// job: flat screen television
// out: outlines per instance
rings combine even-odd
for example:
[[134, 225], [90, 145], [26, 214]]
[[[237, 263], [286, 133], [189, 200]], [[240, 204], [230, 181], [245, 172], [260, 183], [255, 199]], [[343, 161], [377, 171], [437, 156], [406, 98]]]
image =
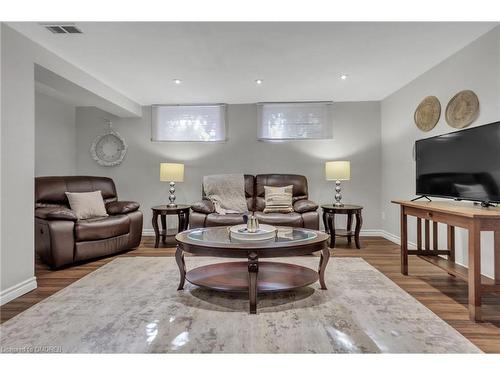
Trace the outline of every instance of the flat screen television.
[[450, 198], [461, 200], [479, 201], [485, 203], [500, 203], [500, 122], [493, 123], [416, 141], [415, 146], [416, 174], [416, 195]]

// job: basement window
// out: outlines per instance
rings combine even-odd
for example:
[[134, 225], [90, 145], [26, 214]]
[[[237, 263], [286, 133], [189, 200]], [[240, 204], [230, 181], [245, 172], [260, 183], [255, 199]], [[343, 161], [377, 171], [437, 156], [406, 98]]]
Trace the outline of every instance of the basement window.
[[198, 142], [221, 142], [226, 140], [226, 104], [208, 104], [206, 105], [152, 105], [152, 116], [151, 141], [157, 141]]
[[332, 138], [332, 123], [331, 112], [332, 102], [292, 102], [288, 103], [258, 103], [258, 116], [259, 120], [258, 129], [258, 138], [261, 140], [294, 140], [317, 139], [328, 139]]

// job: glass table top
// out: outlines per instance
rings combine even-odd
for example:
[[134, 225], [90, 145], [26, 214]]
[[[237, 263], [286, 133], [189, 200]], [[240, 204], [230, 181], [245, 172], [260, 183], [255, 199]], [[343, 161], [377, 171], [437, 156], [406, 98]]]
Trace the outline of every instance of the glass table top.
[[241, 240], [231, 238], [229, 231], [229, 227], [215, 227], [211, 228], [201, 228], [190, 231], [187, 235], [188, 239], [195, 241], [223, 244], [242, 243], [253, 243], [257, 242], [262, 243], [285, 243], [298, 242], [306, 240], [311, 240], [317, 238], [317, 233], [313, 231], [301, 228], [283, 227], [277, 227], [277, 235], [272, 239], [255, 241]]

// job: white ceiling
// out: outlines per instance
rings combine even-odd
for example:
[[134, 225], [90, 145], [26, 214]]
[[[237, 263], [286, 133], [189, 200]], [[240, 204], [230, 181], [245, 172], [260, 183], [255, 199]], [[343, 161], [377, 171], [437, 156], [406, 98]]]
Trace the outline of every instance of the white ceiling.
[[[242, 103], [265, 101], [329, 100], [340, 101], [358, 101], [381, 100], [494, 27], [494, 23], [286, 23], [170, 23], [80, 22], [75, 24], [84, 31], [81, 35], [53, 34], [37, 23], [24, 23], [8, 23], [14, 28], [128, 97], [144, 105], [166, 103], [207, 103], [211, 102]], [[343, 72], [350, 76], [344, 82], [338, 78]], [[259, 77], [265, 82], [259, 87], [254, 81]], [[180, 86], [171, 81], [176, 78], [184, 80]]]

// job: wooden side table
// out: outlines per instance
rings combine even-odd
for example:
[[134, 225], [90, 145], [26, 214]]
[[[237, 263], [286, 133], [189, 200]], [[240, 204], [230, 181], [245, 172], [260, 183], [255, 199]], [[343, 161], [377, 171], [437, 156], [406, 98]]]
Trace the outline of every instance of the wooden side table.
[[[179, 204], [175, 207], [170, 207], [166, 205], [162, 205], [151, 207], [153, 215], [152, 218], [152, 225], [154, 229], [155, 233], [155, 248], [158, 248], [159, 244], [160, 236], [162, 237], [162, 241], [165, 245], [166, 241], [167, 234], [166, 215], [178, 215], [178, 233], [188, 229], [189, 221], [190, 205], [181, 205]], [[161, 219], [162, 230], [160, 231], [158, 223], [158, 215]]]
[[[326, 232], [330, 234], [330, 249], [335, 247], [336, 236], [347, 237], [349, 245], [350, 244], [354, 236], [356, 246], [359, 250], [361, 248], [360, 239], [360, 232], [362, 225], [362, 206], [354, 205], [335, 206], [331, 204], [323, 205], [321, 207], [323, 211], [323, 221]], [[343, 214], [347, 215], [347, 229], [335, 229], [335, 214]], [[356, 216], [356, 223], [354, 232], [352, 229], [353, 216]]]

